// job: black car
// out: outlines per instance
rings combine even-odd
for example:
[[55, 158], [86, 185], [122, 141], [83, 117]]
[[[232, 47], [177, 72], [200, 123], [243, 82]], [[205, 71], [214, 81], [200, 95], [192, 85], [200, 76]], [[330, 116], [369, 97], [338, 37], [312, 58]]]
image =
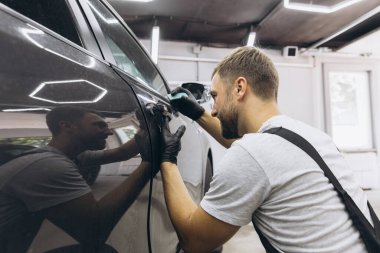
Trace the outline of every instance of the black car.
[[[184, 181], [195, 201], [199, 201], [207, 189], [212, 175], [212, 153], [207, 139], [197, 124], [173, 111], [167, 98], [170, 91], [166, 81], [148, 55], [124, 22], [106, 2], [99, 0], [30, 0], [24, 1], [0, 0], [0, 144], [9, 148], [2, 148], [3, 153], [7, 153], [12, 146], [18, 150], [46, 144], [46, 140], [50, 135], [45, 124], [45, 114], [54, 107], [65, 104], [82, 106], [103, 112], [114, 134], [107, 139], [107, 147], [115, 147], [133, 138], [139, 128], [143, 127], [149, 134], [152, 154], [157, 154], [159, 146], [156, 141], [159, 130], [156, 121], [160, 115], [155, 108], [172, 116], [170, 126], [174, 129], [183, 124], [188, 128], [182, 140], [182, 148], [178, 161]], [[177, 237], [169, 219], [165, 204], [160, 173], [153, 180], [151, 195], [148, 184], [139, 197], [116, 226], [106, 243], [114, 252], [130, 252], [134, 253], [149, 252], [149, 243], [152, 251], [158, 253], [179, 252]], [[142, 159], [138, 155], [130, 160], [101, 166], [100, 171], [88, 181], [97, 197], [106, 194], [133, 171]], [[33, 253], [44, 252], [74, 252], [76, 241], [46, 220], [28, 251]], [[149, 218], [147, 211], [151, 202]]]

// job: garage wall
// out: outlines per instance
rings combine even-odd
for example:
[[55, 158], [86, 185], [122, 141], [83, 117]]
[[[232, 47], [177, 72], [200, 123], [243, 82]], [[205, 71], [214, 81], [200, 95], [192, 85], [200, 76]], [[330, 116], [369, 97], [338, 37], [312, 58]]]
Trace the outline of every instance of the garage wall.
[[[280, 79], [278, 102], [281, 112], [322, 130], [326, 132], [326, 121], [323, 76], [323, 65], [332, 63], [344, 66], [362, 64], [368, 64], [373, 66], [373, 80], [372, 97], [374, 140], [375, 146], [374, 152], [355, 154], [345, 154], [363, 188], [380, 188], [379, 180], [380, 122], [380, 84], [379, 80], [380, 66], [380, 59], [373, 59], [361, 57], [343, 56], [339, 54], [320, 52], [309, 53], [292, 59], [283, 57], [281, 51], [269, 50], [264, 50], [274, 62], [278, 71]], [[202, 47], [194, 43], [172, 42], [160, 42], [159, 60], [158, 65], [172, 88], [177, 86], [184, 82], [195, 81], [205, 84], [210, 84], [211, 74], [217, 63], [234, 49]], [[149, 52], [150, 40], [142, 40], [142, 42]], [[216, 146], [218, 156], [223, 154], [224, 150]], [[210, 110], [210, 104], [205, 104], [205, 108]], [[213, 140], [211, 145], [218, 146]]]
[[[171, 87], [175, 87], [183, 82], [196, 81], [206, 84], [210, 84], [211, 76], [213, 70], [217, 63], [225, 56], [230, 53], [233, 49], [202, 47], [192, 43], [166, 42], [161, 42], [160, 46], [158, 66], [168, 81]], [[313, 61], [312, 57], [305, 57], [292, 60], [286, 59], [282, 57], [280, 52], [274, 51], [265, 51], [271, 56], [275, 63], [280, 77], [280, 85], [278, 101], [281, 111], [290, 116], [303, 121], [309, 124], [317, 126], [314, 118], [313, 107]], [[146, 48], [150, 48], [150, 41], [142, 41]], [[294, 100], [296, 93], [298, 100]]]

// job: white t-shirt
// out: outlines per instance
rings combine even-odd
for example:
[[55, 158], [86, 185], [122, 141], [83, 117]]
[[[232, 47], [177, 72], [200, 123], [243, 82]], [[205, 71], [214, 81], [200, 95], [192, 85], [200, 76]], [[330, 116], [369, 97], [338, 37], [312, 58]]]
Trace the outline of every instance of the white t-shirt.
[[301, 149], [279, 136], [262, 132], [271, 128], [281, 126], [297, 133], [310, 142], [316, 149], [344, 188], [351, 196], [368, 219], [372, 222], [367, 205], [367, 197], [356, 182], [344, 159], [328, 135], [299, 121], [295, 120], [283, 115], [279, 115], [271, 118], [263, 124], [258, 133], [247, 134], [233, 144], [216, 168], [210, 188], [201, 203], [201, 207], [212, 216], [227, 223], [238, 226], [246, 225], [252, 220], [275, 248], [282, 252], [324, 252], [364, 253], [366, 249], [345, 210], [344, 204], [340, 200], [336, 192], [317, 164]]

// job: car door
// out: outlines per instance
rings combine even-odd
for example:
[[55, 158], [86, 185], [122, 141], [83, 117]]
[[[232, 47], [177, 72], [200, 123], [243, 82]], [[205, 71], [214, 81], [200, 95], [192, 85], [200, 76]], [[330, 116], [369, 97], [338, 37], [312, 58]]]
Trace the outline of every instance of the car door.
[[[96, 0], [80, 0], [81, 5], [93, 30], [102, 52], [105, 58], [115, 70], [132, 88], [136, 94], [146, 114], [150, 115], [149, 111], [152, 106], [157, 106], [171, 114], [172, 110], [166, 96], [169, 91], [166, 82], [154, 64], [128, 28], [107, 3]], [[204, 170], [207, 156], [202, 134], [196, 124], [189, 119], [180, 117], [176, 113], [171, 115], [172, 119], [170, 123], [171, 128], [174, 132], [180, 125], [186, 125], [187, 129], [182, 139], [182, 150], [179, 155], [178, 162], [182, 176], [189, 191], [196, 201], [200, 201], [203, 191]], [[151, 230], [150, 234], [151, 238], [150, 242], [153, 252], [175, 252], [178, 240], [169, 218], [165, 205], [161, 178], [159, 173], [154, 179], [152, 197], [151, 216], [149, 222]], [[148, 243], [142, 243], [137, 239], [132, 242], [135, 252], [148, 252]], [[137, 213], [130, 216], [140, 224], [147, 221], [145, 214]], [[157, 128], [154, 124], [148, 124], [153, 135], [158, 135]], [[140, 229], [130, 229], [128, 237], [136, 238], [136, 232]], [[153, 153], [159, 153], [159, 146], [155, 143]], [[146, 238], [141, 233], [138, 237]]]
[[[52, 108], [63, 104], [77, 105], [99, 111], [104, 114], [114, 133], [107, 141], [107, 147], [116, 147], [134, 137], [137, 131], [142, 128], [148, 135], [147, 122], [135, 93], [101, 56], [100, 52], [80, 8], [75, 1], [56, 0], [56, 1], [30, 0], [32, 1], [1, 1], [7, 5], [0, 4], [0, 48], [2, 52], [0, 59], [0, 143], [8, 144], [39, 145], [35, 140], [51, 138], [45, 123], [45, 114]], [[96, 198], [100, 198], [115, 187], [139, 165], [141, 158], [138, 154], [130, 160], [102, 166], [98, 177], [91, 186]], [[45, 220], [29, 251], [33, 252], [72, 252], [77, 242], [61, 230], [49, 222]], [[107, 242], [110, 248], [119, 252], [140, 252], [134, 250], [132, 241], [141, 236], [144, 246], [147, 242], [145, 221], [133, 226], [137, 221], [121, 219], [115, 230], [121, 234], [113, 232]], [[147, 202], [145, 196], [129, 209], [128, 213], [147, 213]], [[135, 227], [140, 231], [128, 238], [123, 231], [132, 229]]]

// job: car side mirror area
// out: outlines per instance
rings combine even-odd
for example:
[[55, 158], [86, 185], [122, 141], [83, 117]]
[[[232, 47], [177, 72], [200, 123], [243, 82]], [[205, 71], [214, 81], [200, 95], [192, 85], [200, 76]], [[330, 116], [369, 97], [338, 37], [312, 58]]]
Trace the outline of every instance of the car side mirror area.
[[184, 83], [180, 86], [190, 91], [199, 103], [204, 103], [210, 100], [209, 91], [208, 87], [200, 83], [192, 82], [186, 82], [188, 83]]

